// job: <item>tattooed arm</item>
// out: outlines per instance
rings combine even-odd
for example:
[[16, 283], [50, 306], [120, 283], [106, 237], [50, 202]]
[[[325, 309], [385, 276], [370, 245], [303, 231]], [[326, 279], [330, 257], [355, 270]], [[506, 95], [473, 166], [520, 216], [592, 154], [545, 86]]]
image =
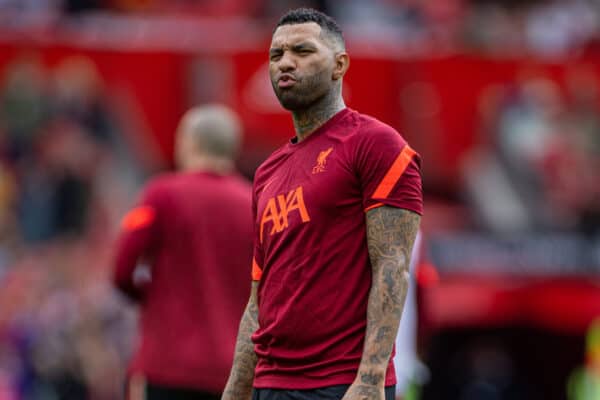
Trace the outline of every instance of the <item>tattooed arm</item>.
[[372, 283], [368, 300], [366, 337], [361, 361], [356, 379], [344, 396], [344, 400], [367, 399], [384, 399], [384, 388], [386, 372], [401, 317], [409, 281], [408, 273], [410, 256], [420, 221], [420, 216], [413, 212], [397, 208], [383, 206], [368, 211], [366, 216], [368, 249], [372, 267]]
[[254, 351], [254, 345], [251, 339], [251, 335], [258, 329], [257, 281], [253, 281], [250, 298], [243, 315], [240, 324], [235, 348], [233, 364], [230, 375], [223, 393], [221, 400], [250, 400], [255, 368], [257, 361], [257, 357]]

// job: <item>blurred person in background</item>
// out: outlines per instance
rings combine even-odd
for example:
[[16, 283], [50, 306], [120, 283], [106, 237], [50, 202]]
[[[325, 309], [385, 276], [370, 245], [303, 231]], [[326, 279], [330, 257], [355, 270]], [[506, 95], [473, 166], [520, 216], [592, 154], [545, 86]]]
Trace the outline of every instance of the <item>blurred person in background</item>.
[[31, 153], [42, 128], [49, 115], [50, 101], [50, 95], [46, 78], [46, 74], [36, 56], [28, 54], [19, 58], [8, 65], [5, 74], [2, 90], [0, 94], [0, 130], [3, 134], [2, 143], [2, 157], [12, 162], [18, 162], [25, 158]]
[[568, 99], [564, 98], [557, 84], [543, 75], [526, 70], [521, 73], [520, 80], [515, 86], [489, 86], [480, 99], [483, 137], [482, 147], [475, 149], [466, 160], [464, 171], [468, 196], [485, 227], [492, 232], [579, 232], [592, 236], [597, 231], [600, 214], [599, 198], [600, 175], [597, 171], [600, 159], [599, 143], [600, 121], [598, 117], [597, 79], [584, 65], [571, 70], [567, 77]]
[[250, 286], [246, 278], [251, 264], [252, 238], [251, 207], [251, 185], [235, 172], [234, 163], [241, 142], [241, 124], [235, 113], [222, 105], [207, 105], [189, 110], [183, 117], [177, 130], [175, 159], [181, 172], [159, 176], [145, 186], [138, 205], [125, 216], [117, 246], [113, 281], [121, 291], [140, 305], [140, 342], [130, 365], [129, 399], [217, 399], [222, 391], [232, 361], [237, 326], [249, 294]]
[[598, 112], [600, 105], [600, 83], [594, 72], [593, 66], [588, 64], [574, 66], [567, 71], [567, 91], [569, 103], [569, 130], [571, 134], [568, 138], [570, 145], [574, 148], [577, 155], [575, 164], [576, 172], [562, 174], [562, 179], [575, 179], [579, 181], [578, 187], [582, 189], [577, 192], [581, 196], [575, 204], [579, 216], [578, 223], [578, 230], [587, 235], [592, 236], [600, 232], [600, 116]]
[[[108, 203], [114, 206], [116, 188], [127, 184], [124, 177], [134, 172], [114, 174], [113, 165], [119, 163], [128, 171], [139, 171], [125, 134], [120, 127], [125, 120], [117, 120], [111, 100], [106, 94], [103, 82], [94, 62], [89, 58], [81, 56], [66, 57], [49, 72], [45, 69], [36, 55], [27, 53], [19, 56], [9, 67], [0, 96], [0, 155], [7, 171], [15, 181], [15, 223], [25, 244], [46, 244], [55, 239], [71, 238], [103, 229], [108, 221], [102, 221], [101, 208]], [[113, 198], [107, 201], [99, 195], [104, 192], [100, 186], [108, 179], [112, 181]]]
[[541, 230], [570, 222], [560, 220], [557, 210], [552, 204], [542, 201], [544, 194], [544, 174], [543, 161], [547, 154], [550, 142], [564, 133], [565, 127], [565, 106], [557, 86], [554, 82], [544, 77], [525, 73], [515, 89], [509, 93], [499, 111], [496, 142], [496, 149], [500, 163], [505, 170], [513, 186], [516, 190], [530, 217], [532, 230]]
[[342, 80], [350, 64], [341, 30], [332, 18], [314, 9], [295, 9], [282, 16], [273, 33], [269, 54], [271, 83], [281, 105], [292, 114], [296, 135], [285, 145], [270, 156], [258, 169], [255, 176], [253, 206], [255, 229], [252, 294], [240, 325], [233, 367], [222, 400], [257, 399], [394, 399], [396, 378], [391, 357], [408, 285], [409, 259], [422, 214], [420, 157], [394, 129], [375, 119], [346, 108], [342, 95]]
[[[112, 221], [102, 210], [122, 208], [121, 198], [116, 193], [127, 183], [122, 180], [123, 173], [115, 174], [111, 166], [116, 153], [128, 155], [128, 148], [121, 148], [115, 139], [121, 132], [116, 125], [96, 122], [113, 120], [111, 100], [103, 90], [103, 83], [93, 61], [85, 57], [66, 57], [53, 68], [44, 67], [36, 53], [19, 54], [6, 71], [0, 95], [0, 281], [0, 349], [0, 378], [18, 398], [72, 399], [76, 398], [115, 399], [123, 391], [119, 384], [133, 321], [114, 293], [106, 266], [109, 262], [108, 239]], [[105, 198], [98, 197], [99, 192], [108, 193]]]

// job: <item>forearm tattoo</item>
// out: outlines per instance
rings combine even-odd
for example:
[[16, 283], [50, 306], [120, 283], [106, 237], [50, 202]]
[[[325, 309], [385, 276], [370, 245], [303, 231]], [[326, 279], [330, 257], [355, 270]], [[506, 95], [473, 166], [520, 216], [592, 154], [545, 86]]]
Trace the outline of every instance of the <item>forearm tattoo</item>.
[[387, 367], [397, 332], [408, 287], [409, 277], [408, 272], [411, 252], [420, 222], [420, 216], [410, 211], [386, 206], [382, 206], [368, 211], [366, 217], [368, 250], [372, 268], [372, 286], [369, 294], [367, 314], [367, 327], [363, 354], [357, 378], [361, 384], [371, 386], [380, 385], [384, 380]]
[[258, 329], [258, 309], [256, 297], [258, 282], [253, 282], [251, 295], [241, 320], [238, 333], [234, 354], [233, 364], [228, 381], [224, 390], [222, 400], [249, 400], [251, 396], [252, 387], [257, 359], [254, 349], [254, 345], [251, 339], [252, 334]]

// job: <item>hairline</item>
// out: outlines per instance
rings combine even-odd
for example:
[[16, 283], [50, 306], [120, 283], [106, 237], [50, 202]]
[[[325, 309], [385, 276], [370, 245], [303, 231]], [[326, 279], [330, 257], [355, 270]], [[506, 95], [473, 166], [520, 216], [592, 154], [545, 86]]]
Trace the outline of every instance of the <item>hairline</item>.
[[319, 24], [318, 22], [314, 21], [310, 21], [294, 22], [290, 21], [276, 26], [273, 31], [272, 36], [274, 36], [276, 32], [280, 27], [287, 26], [299, 25], [310, 24], [314, 24], [320, 28], [319, 37], [322, 41], [326, 43], [333, 51], [338, 52], [345, 52], [345, 44], [343, 39], [338, 38], [336, 33]]

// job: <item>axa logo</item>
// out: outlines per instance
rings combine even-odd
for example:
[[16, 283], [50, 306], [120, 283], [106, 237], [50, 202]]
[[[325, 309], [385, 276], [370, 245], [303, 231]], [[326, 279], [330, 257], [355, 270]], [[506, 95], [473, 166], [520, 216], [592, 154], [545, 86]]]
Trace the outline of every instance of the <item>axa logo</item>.
[[313, 167], [312, 172], [314, 174], [320, 173], [325, 171], [325, 167], [327, 162], [327, 158], [332, 151], [333, 151], [333, 147], [331, 147], [326, 150], [320, 152], [317, 158], [316, 165]]
[[289, 217], [292, 212], [298, 213], [303, 223], [310, 221], [310, 217], [306, 208], [303, 196], [303, 188], [300, 186], [295, 189], [293, 189], [286, 194], [280, 194], [268, 200], [261, 217], [259, 238], [262, 244], [265, 226], [269, 222], [272, 224], [269, 235], [276, 233], [281, 232], [289, 226]]

